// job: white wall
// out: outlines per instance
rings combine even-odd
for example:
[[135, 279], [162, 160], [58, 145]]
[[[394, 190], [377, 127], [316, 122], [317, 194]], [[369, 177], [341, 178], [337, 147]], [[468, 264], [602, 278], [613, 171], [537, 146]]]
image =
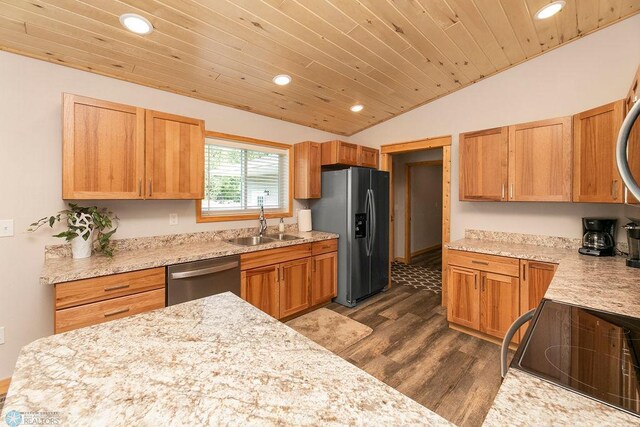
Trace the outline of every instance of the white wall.
[[372, 146], [442, 135], [452, 135], [452, 240], [463, 238], [465, 228], [470, 228], [574, 237], [581, 236], [580, 216], [614, 216], [623, 221], [624, 208], [620, 206], [585, 204], [458, 202], [458, 133], [572, 114], [622, 98], [626, 95], [640, 60], [640, 14], [590, 35], [440, 99], [354, 135], [352, 141]]
[[[0, 326], [5, 326], [6, 344], [0, 346], [0, 379], [10, 376], [20, 347], [53, 331], [53, 287], [39, 284], [38, 279], [43, 263], [44, 245], [61, 242], [50, 237], [50, 230], [43, 230], [34, 235], [25, 233], [27, 226], [36, 219], [64, 208], [61, 192], [61, 93], [67, 92], [204, 119], [207, 129], [293, 144], [307, 139], [320, 141], [339, 138], [338, 136], [278, 120], [72, 69], [0, 51], [0, 219], [15, 219], [15, 237], [0, 238]], [[193, 201], [104, 201], [97, 204], [108, 206], [122, 219], [116, 238], [180, 233], [224, 228], [257, 226], [257, 221], [202, 224], [195, 224], [195, 205]], [[180, 225], [168, 226], [168, 213], [178, 213]]]
[[405, 172], [405, 165], [408, 163], [431, 160], [437, 160], [442, 159], [442, 148], [434, 149], [411, 153], [402, 154], [393, 156], [393, 166], [394, 204], [394, 253], [395, 257], [404, 258], [404, 249], [405, 241], [404, 237], [405, 229], [405, 183], [406, 179]]
[[423, 165], [425, 166], [412, 167], [411, 176], [411, 253], [412, 253], [438, 245], [442, 243], [442, 165]]

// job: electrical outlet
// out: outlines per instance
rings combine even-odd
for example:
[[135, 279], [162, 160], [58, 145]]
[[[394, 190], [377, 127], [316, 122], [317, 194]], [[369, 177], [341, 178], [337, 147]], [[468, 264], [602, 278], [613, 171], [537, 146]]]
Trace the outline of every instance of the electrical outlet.
[[8, 220], [0, 220], [0, 237], [9, 237], [14, 235], [14, 221], [15, 220], [12, 219]]
[[5, 342], [5, 327], [0, 327], [0, 345], [4, 344]]
[[169, 214], [169, 225], [178, 225], [178, 214], [174, 213], [173, 214]]

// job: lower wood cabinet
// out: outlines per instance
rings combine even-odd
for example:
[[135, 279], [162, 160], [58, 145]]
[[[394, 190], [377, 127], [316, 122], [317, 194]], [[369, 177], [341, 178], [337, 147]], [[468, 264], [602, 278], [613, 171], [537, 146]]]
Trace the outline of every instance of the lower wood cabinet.
[[55, 284], [55, 291], [54, 333], [59, 333], [97, 324], [164, 307], [165, 303], [165, 267], [156, 268]]
[[241, 255], [241, 297], [253, 305], [278, 319], [286, 318], [305, 311], [312, 307], [328, 302], [337, 295], [337, 240], [330, 240], [314, 243], [249, 253]]
[[[492, 273], [480, 272], [480, 331], [491, 336], [498, 338], [503, 338], [511, 325], [519, 316], [520, 284], [519, 278]], [[516, 336], [513, 341], [518, 342], [518, 337]]]
[[337, 296], [337, 252], [332, 252], [313, 257], [311, 289], [311, 305], [317, 305], [328, 301]]
[[241, 272], [241, 295], [245, 300], [273, 317], [278, 318], [280, 315], [280, 304], [279, 283], [278, 279], [280, 270], [279, 265], [270, 265]]
[[479, 329], [480, 325], [479, 302], [479, 292], [478, 285], [479, 271], [453, 266], [449, 266], [448, 289], [448, 303], [447, 307], [448, 313], [448, 320], [459, 325], [474, 329]]
[[[523, 313], [538, 306], [553, 278], [557, 265], [555, 264], [455, 250], [449, 250], [448, 263], [447, 316], [449, 323], [466, 332], [491, 340], [502, 339], [513, 322]], [[518, 343], [521, 335], [517, 332], [511, 342]]]

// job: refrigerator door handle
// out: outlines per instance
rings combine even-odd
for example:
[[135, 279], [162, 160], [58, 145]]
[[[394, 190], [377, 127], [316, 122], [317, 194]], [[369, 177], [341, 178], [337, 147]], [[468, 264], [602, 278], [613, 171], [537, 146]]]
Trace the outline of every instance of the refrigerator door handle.
[[370, 190], [367, 190], [365, 201], [365, 205], [366, 227], [365, 231], [366, 235], [366, 241], [365, 239], [366, 247], [366, 252], [367, 256], [370, 256], [370, 241], [371, 235], [370, 231], [371, 217], [371, 213], [370, 206], [371, 208], [370, 194]]
[[372, 219], [372, 224], [371, 229], [372, 229], [370, 241], [370, 256], [373, 251], [375, 240], [377, 226], [376, 221], [376, 209], [375, 194], [373, 190], [368, 190], [371, 192], [370, 199], [371, 206], [370, 210]]

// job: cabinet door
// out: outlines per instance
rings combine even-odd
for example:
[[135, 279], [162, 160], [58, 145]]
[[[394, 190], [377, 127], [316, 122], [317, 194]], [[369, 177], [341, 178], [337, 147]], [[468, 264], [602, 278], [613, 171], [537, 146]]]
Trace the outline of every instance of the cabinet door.
[[571, 201], [572, 161], [572, 124], [571, 117], [563, 117], [548, 120], [511, 126], [509, 128], [509, 201]]
[[311, 284], [311, 306], [316, 305], [328, 301], [337, 296], [337, 252], [313, 256], [313, 274]]
[[477, 330], [480, 326], [479, 309], [480, 302], [479, 301], [480, 292], [478, 286], [479, 277], [480, 273], [475, 270], [464, 269], [456, 266], [449, 266], [448, 287], [448, 303], [447, 307], [448, 319], [450, 322]]
[[204, 121], [146, 110], [146, 198], [153, 199], [202, 199], [204, 195]]
[[294, 145], [294, 172], [295, 176], [294, 183], [294, 198], [299, 199], [316, 199], [321, 197], [321, 172], [322, 150], [320, 143], [307, 141]]
[[[519, 315], [519, 302], [520, 297], [519, 282], [519, 278], [491, 273], [482, 272], [481, 277], [480, 314], [480, 330], [489, 335], [499, 338], [503, 338], [507, 330]], [[517, 334], [516, 334], [513, 341], [518, 343]]]
[[339, 140], [338, 145], [338, 163], [346, 165], [358, 165], [358, 146], [355, 144], [347, 143]]
[[63, 199], [141, 199], [145, 152], [144, 141], [144, 110], [140, 108], [68, 94], [63, 94]]
[[547, 290], [554, 276], [557, 265], [553, 264], [534, 261], [521, 260], [521, 299], [520, 310], [521, 314], [537, 307]]
[[584, 202], [623, 203], [623, 185], [617, 169], [616, 158], [616, 146], [618, 133], [622, 123], [624, 112], [624, 101], [622, 100], [577, 114], [573, 118], [573, 139], [574, 159], [573, 182], [573, 202]]
[[279, 318], [280, 314], [278, 281], [279, 265], [272, 265], [270, 266], [257, 268], [241, 272], [241, 297], [253, 305], [275, 318]]
[[311, 262], [311, 257], [281, 264], [280, 269], [280, 317], [286, 317], [310, 307]]
[[358, 146], [358, 166], [373, 168], [377, 169], [379, 167], [378, 163], [379, 159], [379, 150], [372, 148], [362, 146]]
[[460, 134], [460, 148], [459, 159], [460, 163], [459, 178], [459, 200], [474, 201], [507, 201], [506, 197], [508, 174], [508, 128], [504, 127], [476, 132]]

